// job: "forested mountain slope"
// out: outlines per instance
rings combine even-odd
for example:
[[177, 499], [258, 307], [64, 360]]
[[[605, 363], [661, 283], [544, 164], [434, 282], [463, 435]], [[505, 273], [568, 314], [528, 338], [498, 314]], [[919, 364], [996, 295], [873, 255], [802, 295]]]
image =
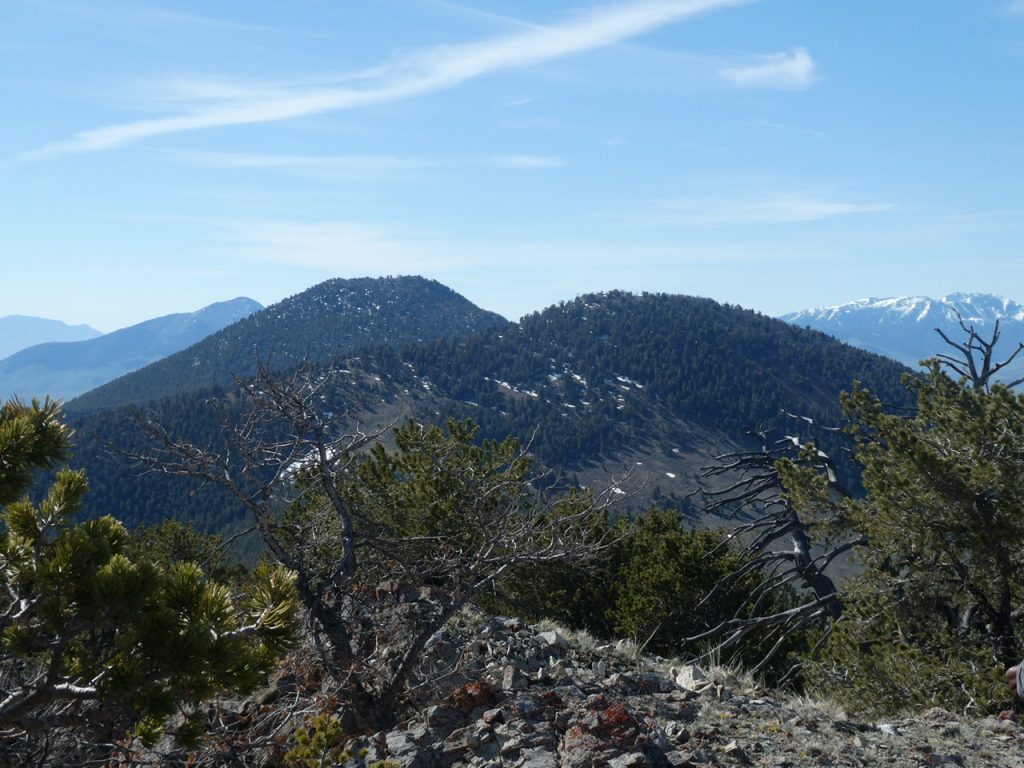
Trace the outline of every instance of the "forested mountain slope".
[[391, 344], [464, 335], [493, 326], [504, 325], [506, 321], [495, 313], [484, 311], [442, 284], [419, 277], [332, 279], [268, 307], [182, 351], [76, 398], [68, 404], [68, 412], [85, 412], [150, 401], [208, 387], [229, 385], [235, 376], [247, 377], [255, 373], [258, 359], [275, 370], [289, 370], [301, 362], [324, 363], [341, 354], [370, 345]]
[[[782, 408], [828, 422], [839, 421], [838, 395], [857, 379], [890, 402], [906, 401], [899, 379], [906, 369], [890, 360], [849, 347], [819, 333], [795, 327], [750, 311], [692, 297], [614, 292], [582, 297], [508, 324], [462, 338], [365, 349], [335, 365], [339, 372], [322, 391], [323, 408], [367, 427], [411, 415], [430, 422], [452, 417], [473, 418], [487, 437], [515, 435], [528, 442], [542, 463], [588, 484], [599, 484], [632, 467], [645, 483], [642, 499], [677, 502], [695, 487], [698, 468], [715, 454], [741, 443], [745, 429], [782, 423], [787, 431], [794, 427], [779, 415]], [[101, 446], [133, 439], [129, 412], [120, 409], [79, 418], [80, 454], [95, 489], [88, 500], [93, 513], [111, 513], [131, 523], [183, 515], [214, 531], [239, 519], [240, 508], [228, 498], [193, 494], [194, 486], [161, 478], [140, 479]], [[146, 410], [172, 431], [203, 445], [216, 445], [220, 418], [205, 402], [210, 390], [148, 404]], [[228, 411], [238, 403], [227, 397]]]
[[16, 395], [24, 400], [46, 396], [63, 399], [71, 398], [183, 349], [262, 308], [259, 303], [247, 298], [241, 297], [228, 301], [215, 303], [194, 312], [173, 314], [153, 319], [94, 338], [77, 341], [51, 342], [30, 347], [0, 361], [0, 399]]
[[[489, 433], [511, 432], [526, 437], [538, 423], [543, 426], [535, 442], [539, 453], [554, 464], [578, 464], [625, 445], [644, 422], [659, 414], [735, 440], [746, 429], [777, 422], [780, 408], [835, 422], [839, 417], [837, 394], [857, 380], [886, 397], [902, 398], [899, 380], [903, 367], [806, 330], [793, 327], [754, 312], [704, 299], [676, 295], [612, 293], [583, 296], [524, 318], [520, 323], [458, 341], [411, 346], [401, 352], [400, 363], [429, 381], [439, 393], [466, 406]], [[391, 362], [387, 373], [399, 379], [402, 370]]]

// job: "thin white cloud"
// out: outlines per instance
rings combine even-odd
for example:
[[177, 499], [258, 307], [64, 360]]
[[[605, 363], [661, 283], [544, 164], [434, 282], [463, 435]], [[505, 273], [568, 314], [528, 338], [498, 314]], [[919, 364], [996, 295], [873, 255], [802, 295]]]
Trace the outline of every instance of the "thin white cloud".
[[338, 274], [371, 272], [414, 273], [443, 270], [453, 266], [452, 257], [441, 245], [421, 236], [398, 235], [379, 225], [361, 222], [335, 221], [316, 223], [272, 221], [268, 222], [236, 222], [225, 244], [231, 252], [254, 260], [286, 266], [333, 271]]
[[1009, 15], [1013, 16], [1020, 15], [1024, 15], [1024, 0], [1013, 0], [1003, 5], [1001, 10], [1004, 15]]
[[478, 158], [453, 158], [441, 160], [429, 160], [425, 158], [389, 155], [302, 155], [214, 152], [167, 152], [169, 156], [201, 166], [231, 170], [255, 169], [287, 172], [307, 175], [352, 178], [389, 178], [406, 177], [417, 171], [430, 168], [480, 166], [518, 170], [551, 169], [566, 166], [566, 159], [557, 156], [522, 154], [495, 155]]
[[652, 209], [637, 216], [632, 217], [645, 224], [678, 225], [713, 228], [726, 226], [792, 224], [819, 221], [849, 215], [875, 213], [891, 210], [893, 206], [887, 203], [848, 202], [815, 195], [773, 195], [756, 198], [736, 199], [685, 198], [663, 201]]
[[795, 48], [790, 51], [760, 56], [750, 64], [726, 67], [720, 70], [719, 75], [737, 87], [744, 88], [801, 89], [811, 85], [815, 79], [815, 63], [805, 48]]
[[562, 167], [567, 163], [563, 158], [554, 156], [520, 155], [506, 155], [490, 158], [489, 163], [501, 168], [530, 170], [535, 169], [546, 169]]
[[407, 177], [417, 171], [438, 165], [425, 159], [390, 155], [299, 155], [210, 152], [175, 152], [169, 154], [186, 162], [212, 168], [235, 170], [255, 169], [287, 172], [313, 176], [323, 176], [335, 178], [385, 178], [389, 179]]
[[118, 124], [80, 132], [68, 140], [52, 143], [22, 156], [23, 160], [70, 153], [108, 150], [151, 137], [187, 131], [275, 121], [390, 102], [453, 87], [475, 78], [506, 70], [521, 68], [611, 45], [677, 21], [711, 10], [745, 4], [751, 0], [645, 0], [597, 8], [559, 24], [531, 28], [488, 40], [423, 49], [369, 71], [362, 87], [330, 85], [286, 88], [271, 87], [236, 96], [209, 94], [212, 98], [180, 114]]
[[[639, 261], [652, 268], [669, 270], [677, 268], [682, 257], [689, 263], [719, 264], [724, 260], [755, 261], [765, 259], [765, 244], [736, 246], [665, 243], [609, 242], [599, 239], [545, 241], [492, 238], [485, 240], [464, 239], [442, 232], [415, 231], [398, 223], [345, 220], [310, 222], [289, 220], [223, 221], [211, 222], [222, 232], [216, 253], [234, 258], [303, 269], [323, 270], [335, 274], [457, 274], [467, 277], [483, 264], [491, 270], [495, 264], [523, 266], [540, 269], [563, 268], [582, 274], [604, 267], [621, 278], [621, 267], [626, 264], [635, 266]], [[770, 257], [779, 261], [792, 257], [792, 253]]]

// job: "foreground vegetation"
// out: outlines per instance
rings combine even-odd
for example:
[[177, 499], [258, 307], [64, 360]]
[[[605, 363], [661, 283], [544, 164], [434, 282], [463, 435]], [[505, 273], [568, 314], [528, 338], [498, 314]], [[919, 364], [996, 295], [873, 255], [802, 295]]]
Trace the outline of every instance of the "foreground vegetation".
[[55, 732], [69, 734], [57, 752], [61, 761], [80, 762], [130, 736], [152, 744], [169, 725], [176, 739], [194, 742], [206, 724], [201, 702], [222, 690], [249, 691], [261, 682], [293, 638], [297, 605], [292, 575], [279, 567], [256, 569], [235, 590], [207, 578], [195, 562], [161, 562], [149, 553], [132, 552], [131, 533], [109, 516], [77, 524], [72, 520], [88, 487], [83, 473], [62, 468], [38, 504], [26, 495], [36, 474], [69, 457], [70, 435], [54, 402], [10, 402], [0, 408], [0, 584], [0, 751], [9, 765], [29, 764], [34, 756], [51, 753]]
[[[132, 533], [110, 517], [78, 522], [73, 518], [88, 487], [83, 474], [60, 466], [70, 458], [71, 435], [54, 403], [9, 403], [0, 410], [0, 630], [0, 737], [13, 765], [101, 757], [164, 739], [195, 746], [213, 724], [202, 702], [217, 694], [243, 695], [260, 685], [301, 633], [305, 675], [325, 694], [317, 708], [292, 714], [307, 725], [288, 731], [293, 759], [323, 736], [383, 730], [444, 692], [453, 652], [445, 633], [467, 605], [559, 621], [606, 638], [628, 636], [636, 647], [665, 656], [736, 659], [772, 682], [829, 694], [853, 712], [884, 713], [937, 705], [956, 711], [996, 712], [1011, 703], [1001, 672], [1022, 655], [1018, 625], [1024, 593], [1024, 397], [993, 381], [992, 346], [971, 331], [958, 356], [936, 360], [924, 375], [905, 379], [917, 407], [894, 409], [860, 386], [844, 397], [845, 438], [862, 475], [863, 493], [847, 493], [828, 455], [798, 435], [728, 458], [708, 476], [733, 480], [709, 491], [706, 502], [741, 512], [739, 532], [688, 531], [674, 514], [654, 509], [630, 521], [612, 515], [619, 484], [597, 493], [554, 484], [516, 440], [479, 440], [473, 423], [453, 420], [443, 428], [411, 421], [388, 431], [392, 449], [348, 423], [328, 397], [330, 371], [301, 371], [288, 380], [263, 370], [236, 394], [217, 447], [197, 447], [152, 421], [144, 425], [153, 443], [133, 457], [151, 470], [220, 486], [244, 505], [269, 563], [250, 572], [219, 563], [216, 542], [174, 522]], [[834, 579], [829, 568], [851, 555], [859, 567], [855, 578]], [[43, 471], [54, 471], [45, 491], [33, 489]]]

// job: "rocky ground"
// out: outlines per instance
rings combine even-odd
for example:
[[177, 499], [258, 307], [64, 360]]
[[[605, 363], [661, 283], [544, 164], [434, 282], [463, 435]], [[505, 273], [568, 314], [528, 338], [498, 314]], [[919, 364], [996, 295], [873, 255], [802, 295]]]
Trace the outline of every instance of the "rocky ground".
[[495, 618], [486, 621], [466, 647], [477, 675], [394, 730], [352, 740], [334, 762], [352, 768], [395, 766], [422, 768], [521, 766], [525, 768], [583, 768], [587, 766], [874, 766], [962, 766], [1024, 768], [1024, 729], [1014, 717], [967, 718], [936, 708], [914, 717], [883, 722], [860, 722], [825, 704], [762, 692], [719, 669], [708, 673], [694, 666], [673, 667], [663, 660], [641, 657], [624, 644], [596, 646], [549, 627], [527, 626], [515, 619]]

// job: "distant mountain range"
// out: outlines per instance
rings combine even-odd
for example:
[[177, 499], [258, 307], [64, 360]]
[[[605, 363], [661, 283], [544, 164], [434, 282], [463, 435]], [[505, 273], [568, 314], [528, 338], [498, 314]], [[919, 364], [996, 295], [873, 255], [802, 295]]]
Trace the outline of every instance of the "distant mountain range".
[[[1008, 299], [988, 294], [955, 293], [937, 299], [925, 297], [869, 298], [838, 305], [805, 310], [784, 315], [781, 319], [792, 324], [822, 331], [851, 345], [895, 359], [913, 368], [925, 359], [950, 350], [935, 329], [940, 328], [951, 339], [958, 342], [964, 340], [965, 334], [959, 324], [960, 320], [988, 338], [998, 320], [1001, 335], [995, 358], [1002, 359], [1009, 355], [1024, 338], [1024, 306]], [[1024, 353], [1003, 371], [1003, 381], [1024, 377]]]
[[[892, 403], [906, 400], [900, 381], [903, 365], [757, 313], [694, 297], [616, 292], [583, 296], [512, 323], [476, 307], [443, 285], [418, 278], [328, 281], [257, 313], [192, 347], [115, 381], [67, 404], [80, 438], [75, 464], [87, 469], [92, 489], [87, 502], [90, 514], [112, 514], [133, 525], [177, 515], [215, 532], [233, 527], [243, 516], [236, 500], [173, 478], [142, 476], [105, 447], [142, 444], [131, 417], [134, 404], [197, 445], [217, 445], [220, 423], [237, 405], [230, 374], [253, 372], [257, 352], [283, 373], [305, 361], [337, 371], [321, 391], [322, 406], [367, 429], [411, 416], [436, 423], [451, 417], [474, 419], [485, 437], [517, 436], [529, 444], [539, 460], [569, 482], [603, 487], [630, 468], [645, 482], [636, 504], [654, 502], [683, 509], [703, 464], [720, 452], [742, 446], [746, 429], [781, 423], [787, 431], [798, 427], [779, 414], [782, 407], [829, 423], [839, 419], [838, 394], [858, 379]], [[223, 394], [225, 411], [212, 412], [206, 401]]]
[[101, 336], [101, 332], [87, 325], [70, 325], [60, 321], [37, 317], [21, 315], [0, 316], [0, 360], [21, 350], [35, 345], [50, 342], [68, 342], [85, 340]]
[[53, 341], [28, 347], [0, 360], [0, 398], [5, 399], [15, 395], [24, 400], [46, 396], [64, 399], [71, 398], [185, 348], [262, 308], [261, 304], [246, 297], [213, 304], [195, 312], [174, 314], [153, 319], [104, 335], [77, 341]]

